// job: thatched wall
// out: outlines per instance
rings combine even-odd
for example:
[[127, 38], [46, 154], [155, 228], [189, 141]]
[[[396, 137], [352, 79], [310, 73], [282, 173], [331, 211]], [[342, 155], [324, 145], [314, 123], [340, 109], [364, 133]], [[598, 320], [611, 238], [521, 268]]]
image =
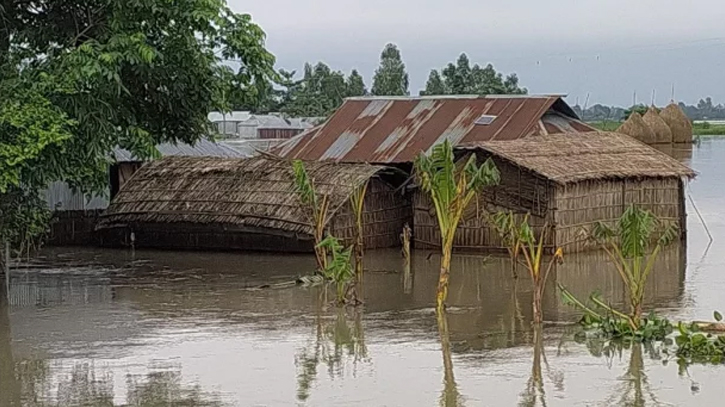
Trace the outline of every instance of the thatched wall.
[[[390, 185], [377, 178], [372, 178], [368, 186], [365, 198], [363, 211], [364, 245], [365, 249], [396, 247], [400, 245], [400, 235], [405, 224], [412, 224], [412, 214], [410, 202], [405, 199]], [[330, 230], [333, 235], [344, 240], [348, 244], [353, 244], [357, 231], [351, 205], [344, 205], [331, 220]]]
[[[136, 246], [175, 248], [268, 250], [273, 251], [308, 251], [312, 249], [312, 230], [308, 208], [299, 202], [290, 161], [268, 157], [259, 157], [248, 159], [227, 159], [196, 157], [171, 157], [149, 163], [138, 171], [123, 187], [96, 227], [103, 232], [104, 244], [116, 245], [129, 243], [130, 231], [134, 232]], [[345, 239], [354, 236], [354, 225], [349, 205], [349, 198], [354, 190], [369, 181], [369, 193], [365, 201], [365, 240], [370, 248], [396, 246], [403, 223], [411, 221], [410, 206], [398, 191], [377, 176], [384, 168], [365, 164], [343, 164], [312, 162], [305, 165], [319, 192], [329, 195], [331, 218], [328, 228]]]
[[[517, 213], [519, 222], [525, 213], [531, 213], [530, 221], [538, 237], [545, 223], [555, 228], [545, 246], [564, 246], [565, 251], [573, 252], [586, 250], [585, 235], [597, 221], [612, 223], [621, 216], [628, 205], [634, 204], [650, 210], [661, 219], [678, 223], [683, 232], [685, 224], [684, 199], [682, 178], [695, 176], [693, 171], [670, 157], [625, 135], [614, 133], [594, 132], [564, 135], [542, 136], [513, 141], [495, 141], [460, 147], [458, 152], [477, 152], [480, 162], [491, 156], [501, 174], [501, 184], [486, 189], [468, 209], [455, 237], [454, 248], [461, 250], [486, 251], [505, 248], [495, 229], [486, 222], [490, 214], [500, 210], [512, 210]], [[426, 196], [418, 192], [414, 205], [414, 238], [418, 248], [436, 248], [440, 246], [440, 238], [434, 212]]]
[[[501, 159], [494, 157], [494, 161], [501, 174], [501, 184], [490, 187], [478, 195], [465, 212], [454, 239], [454, 249], [461, 251], [484, 251], [507, 250], [499, 234], [488, 220], [491, 215], [499, 211], [514, 211], [518, 222], [522, 221], [526, 213], [531, 213], [529, 221], [538, 235], [546, 222], [552, 219], [550, 204], [552, 193], [551, 184], [544, 178]], [[417, 248], [434, 249], [440, 247], [440, 234], [432, 203], [427, 195], [418, 189], [414, 196], [414, 240]], [[489, 155], [480, 153], [479, 162], [483, 162]]]
[[565, 252], [576, 252], [591, 249], [587, 244], [585, 237], [594, 224], [601, 221], [613, 226], [630, 204], [652, 211], [659, 219], [677, 224], [679, 228], [684, 228], [684, 198], [682, 194], [683, 183], [678, 177], [611, 180], [592, 180], [560, 186], [556, 189], [555, 197], [556, 245], [564, 248]]

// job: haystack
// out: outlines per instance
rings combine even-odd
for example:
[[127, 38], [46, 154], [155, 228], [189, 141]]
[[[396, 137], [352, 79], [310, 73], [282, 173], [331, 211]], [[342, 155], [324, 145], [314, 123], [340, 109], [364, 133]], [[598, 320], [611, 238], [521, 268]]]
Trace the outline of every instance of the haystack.
[[671, 129], [660, 116], [656, 109], [654, 107], [650, 107], [642, 118], [644, 122], [655, 134], [655, 144], [669, 144], [673, 142], [673, 135]]
[[641, 115], [634, 111], [630, 116], [629, 119], [622, 124], [617, 131], [619, 133], [628, 135], [647, 144], [652, 144], [656, 142], [656, 136], [654, 132], [644, 121]]
[[675, 103], [671, 103], [666, 108], [661, 111], [660, 116], [669, 127], [670, 127], [674, 143], [692, 143], [693, 133], [692, 123], [679, 106]]

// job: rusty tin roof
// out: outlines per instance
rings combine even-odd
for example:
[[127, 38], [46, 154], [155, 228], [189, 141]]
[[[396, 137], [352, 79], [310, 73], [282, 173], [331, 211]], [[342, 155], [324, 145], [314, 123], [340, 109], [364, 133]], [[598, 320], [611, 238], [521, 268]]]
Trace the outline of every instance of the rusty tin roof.
[[567, 132], [591, 131], [592, 128], [580, 121], [572, 109], [558, 96], [503, 96], [384, 97], [349, 98], [324, 124], [307, 131], [278, 146], [274, 152], [284, 157], [311, 160], [328, 160], [346, 162], [394, 163], [411, 162], [416, 156], [448, 138], [454, 145], [495, 140], [513, 140], [529, 136]]

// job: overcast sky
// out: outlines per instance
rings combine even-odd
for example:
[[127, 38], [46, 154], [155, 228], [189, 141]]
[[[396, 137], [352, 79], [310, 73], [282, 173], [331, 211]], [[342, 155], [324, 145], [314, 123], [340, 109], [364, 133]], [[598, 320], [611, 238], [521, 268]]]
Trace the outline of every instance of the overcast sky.
[[412, 94], [423, 88], [430, 69], [440, 68], [466, 51], [472, 63], [491, 64], [504, 73], [515, 72], [531, 93], [567, 93], [572, 104], [578, 100], [582, 105], [589, 94], [589, 105], [596, 103], [629, 105], [636, 91], [638, 102], [650, 103], [654, 89], [658, 105], [669, 101], [674, 83], [676, 98], [689, 104], [710, 95], [716, 103], [725, 101], [725, 0], [514, 0], [493, 2], [488, 0], [368, 0], [361, 2], [342, 0], [228, 0], [234, 11], [250, 13], [268, 34], [268, 48], [276, 55], [278, 67], [299, 72], [304, 62], [324, 61], [334, 69], [348, 72], [353, 68], [359, 69], [365, 78], [368, 89], [382, 49], [386, 42], [396, 43], [400, 48], [410, 76]]

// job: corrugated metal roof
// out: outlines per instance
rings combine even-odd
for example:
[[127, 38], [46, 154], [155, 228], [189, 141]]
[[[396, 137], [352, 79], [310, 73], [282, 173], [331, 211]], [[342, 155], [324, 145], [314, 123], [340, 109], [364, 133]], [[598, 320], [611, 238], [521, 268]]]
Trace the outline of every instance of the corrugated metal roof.
[[[210, 141], [206, 139], [200, 139], [196, 144], [192, 145], [184, 143], [173, 144], [169, 143], [164, 143], [156, 146], [162, 157], [171, 156], [205, 156], [230, 158], [239, 157], [244, 157], [244, 154], [224, 145]], [[124, 149], [118, 148], [114, 150], [114, 155], [117, 162], [142, 161], [134, 157], [132, 153]]]
[[[519, 96], [497, 95], [493, 96], [454, 96], [434, 97], [350, 98], [320, 127], [305, 132], [280, 145], [274, 152], [285, 157], [309, 160], [330, 160], [348, 162], [390, 163], [412, 161], [416, 155], [447, 139], [455, 144], [499, 140], [512, 140], [534, 135], [557, 133], [565, 131], [592, 131], [591, 127], [579, 121], [575, 114], [559, 95], [551, 96]], [[497, 116], [490, 124], [475, 124], [482, 115]], [[556, 116], [542, 120], [547, 112], [556, 112]]]

